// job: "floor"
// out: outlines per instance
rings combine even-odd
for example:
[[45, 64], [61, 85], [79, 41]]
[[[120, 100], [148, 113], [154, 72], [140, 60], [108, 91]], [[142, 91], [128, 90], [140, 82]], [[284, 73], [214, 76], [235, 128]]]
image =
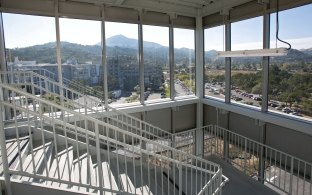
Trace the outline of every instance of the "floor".
[[275, 195], [280, 194], [272, 190], [266, 186], [262, 184], [238, 170], [221, 159], [216, 157], [208, 157], [210, 158], [206, 160], [210, 160], [222, 166], [222, 174], [229, 178], [229, 182], [227, 183], [226, 184], [222, 191], [222, 195]]

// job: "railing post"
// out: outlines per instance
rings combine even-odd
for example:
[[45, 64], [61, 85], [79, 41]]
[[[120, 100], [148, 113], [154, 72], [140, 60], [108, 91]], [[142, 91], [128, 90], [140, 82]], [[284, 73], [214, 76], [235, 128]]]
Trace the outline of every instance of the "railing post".
[[6, 149], [5, 136], [4, 124], [3, 124], [2, 104], [0, 107], [0, 145], [1, 149], [2, 163], [4, 176], [5, 182], [6, 194], [8, 195], [12, 195], [11, 183], [10, 180], [9, 167], [7, 153]]
[[245, 137], [244, 146], [244, 157], [243, 155], [244, 163], [244, 173], [246, 174], [247, 160], [247, 143], [248, 143], [246, 138]]
[[294, 167], [294, 157], [291, 156], [291, 166], [290, 175], [289, 190], [289, 194], [291, 195], [292, 193], [293, 180], [293, 176], [294, 170], [293, 171]]
[[[97, 161], [98, 167], [98, 171], [99, 187], [100, 189], [103, 189], [103, 174], [102, 167], [101, 156], [100, 147], [99, 132], [99, 128], [97, 123], [95, 123], [95, 131], [96, 147]], [[100, 195], [103, 195], [103, 191], [101, 190], [100, 191]]]
[[179, 195], [182, 195], [182, 165], [181, 161], [182, 161], [181, 153], [179, 153], [179, 168], [178, 166], [179, 172]]
[[259, 162], [258, 175], [258, 181], [264, 184], [265, 178], [265, 155], [264, 146], [260, 145], [261, 148], [260, 149], [259, 160], [260, 164]]
[[258, 181], [264, 184], [265, 178], [265, 168], [266, 154], [265, 150], [266, 136], [266, 124], [264, 122], [256, 120], [256, 125], [257, 125], [261, 127], [261, 140], [262, 144], [259, 144], [260, 149], [259, 160], [258, 175]]
[[204, 140], [203, 128], [197, 128], [195, 132], [195, 155], [198, 156], [203, 157]]
[[224, 143], [223, 149], [224, 153], [223, 156], [224, 154], [224, 159], [227, 163], [229, 160], [229, 134], [228, 130], [224, 130], [223, 137], [224, 135], [223, 139]]

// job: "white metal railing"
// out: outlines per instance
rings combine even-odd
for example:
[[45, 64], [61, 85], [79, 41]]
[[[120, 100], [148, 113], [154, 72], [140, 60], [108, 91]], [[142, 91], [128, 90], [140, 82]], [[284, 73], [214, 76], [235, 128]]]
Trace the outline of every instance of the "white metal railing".
[[[114, 193], [136, 194], [146, 186], [153, 190], [153, 194], [219, 194], [224, 184], [222, 180], [222, 170], [218, 165], [146, 138], [134, 133], [126, 131], [97, 119], [34, 95], [26, 91], [19, 89], [12, 85], [0, 83], [1, 92], [5, 91], [12, 96], [11, 101], [1, 101], [0, 110], [2, 116], [2, 109], [10, 110], [13, 116], [9, 127], [15, 131], [15, 138], [19, 147], [14, 162], [9, 162], [3, 130], [1, 130], [2, 139], [0, 141], [2, 153], [3, 167], [6, 183], [10, 183], [11, 177], [32, 182], [36, 182], [47, 185], [53, 183], [65, 188], [82, 189], [90, 193], [98, 193], [109, 192]], [[109, 179], [103, 176], [103, 162], [108, 164], [118, 177], [116, 177], [117, 189], [106, 183]], [[26, 132], [29, 137], [28, 151], [21, 141], [22, 133], [19, 126], [26, 123], [28, 128]], [[122, 186], [129, 186], [124, 184], [124, 180], [118, 179], [123, 173], [130, 178], [126, 183], [132, 181], [135, 189], [122, 188]], [[31, 106], [22, 106], [20, 102], [24, 99], [26, 103], [30, 102], [34, 105], [38, 105], [37, 109], [31, 109]], [[157, 148], [156, 152], [144, 149], [147, 144]], [[20, 123], [17, 115], [24, 115], [27, 120]], [[61, 154], [66, 154], [65, 164], [60, 164]], [[92, 170], [94, 161], [97, 168]], [[40, 150], [42, 152], [41, 157], [37, 156]], [[1, 126], [5, 125], [5, 121], [1, 121]], [[50, 113], [43, 113], [48, 108]], [[72, 156], [76, 156], [76, 160], [72, 160]], [[56, 166], [50, 165], [52, 160]], [[51, 175], [51, 170], [57, 171]], [[181, 159], [189, 159], [187, 162]], [[135, 143], [140, 143], [138, 147]], [[61, 112], [62, 116], [57, 115]], [[39, 134], [34, 133], [37, 130]]]
[[[99, 99], [92, 97], [83, 94], [63, 85], [61, 85], [57, 82], [49, 78], [36, 73], [31, 71], [26, 72], [24, 71], [16, 71], [12, 72], [1, 72], [0, 75], [2, 80], [6, 79], [8, 83], [20, 86], [23, 85], [28, 85], [32, 89], [27, 89], [33, 93], [33, 95], [38, 94], [44, 97], [50, 101], [58, 102], [60, 105], [63, 101], [66, 108], [77, 109], [75, 110], [84, 114], [86, 110], [88, 114], [96, 114], [95, 117], [100, 118], [110, 124], [129, 131], [140, 133], [140, 135], [147, 137], [150, 139], [157, 139], [165, 141], [170, 145], [173, 137], [172, 134], [137, 118], [111, 107], [104, 108], [106, 107]], [[44, 71], [45, 75], [54, 74], [47, 71]], [[47, 109], [46, 112], [50, 112]]]
[[[63, 85], [64, 85], [79, 92], [79, 93], [87, 95], [91, 95], [100, 99], [100, 100], [104, 100], [104, 93], [99, 91], [94, 90], [90, 87], [86, 86], [79, 82], [74, 80], [70, 80], [64, 77], [63, 78]], [[58, 76], [54, 73], [48, 70], [40, 68], [36, 69], [34, 69], [33, 72], [37, 73], [52, 80], [57, 81], [58, 81]]]
[[312, 182], [311, 178], [312, 174], [312, 164], [294, 156], [273, 148], [269, 146], [253, 140], [239, 134], [215, 125], [209, 125], [204, 127], [194, 129], [176, 134], [175, 137], [179, 137], [175, 142], [176, 147], [190, 154], [194, 154], [195, 135], [196, 131], [203, 131], [204, 137], [204, 156], [209, 159], [209, 156], [214, 155], [224, 159], [232, 165], [246, 174], [258, 180], [271, 188], [276, 190], [281, 193], [301, 195], [312, 195]]

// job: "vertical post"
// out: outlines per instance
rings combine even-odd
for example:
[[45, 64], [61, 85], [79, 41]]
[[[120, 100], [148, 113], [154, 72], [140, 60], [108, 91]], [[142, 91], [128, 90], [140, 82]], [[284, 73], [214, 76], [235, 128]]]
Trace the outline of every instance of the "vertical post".
[[10, 180], [9, 167], [7, 154], [6, 147], [5, 138], [5, 134], [3, 120], [3, 112], [2, 110], [3, 108], [1, 104], [0, 109], [0, 143], [1, 151], [2, 163], [4, 176], [5, 182], [6, 194], [11, 195], [12, 195], [11, 183]]
[[181, 163], [178, 164], [179, 176], [179, 195], [182, 195], [182, 185], [183, 187], [182, 182], [182, 178], [183, 180], [182, 173], [182, 167], [181, 160], [182, 162], [181, 153], [179, 153], [179, 162]]
[[[0, 12], [0, 70], [3, 71], [7, 71], [6, 55], [5, 50], [4, 30], [3, 25], [3, 21], [2, 12]], [[0, 118], [0, 120], [4, 120], [13, 118], [11, 116], [10, 108], [4, 108], [4, 106], [2, 110], [3, 112], [2, 114], [3, 118]], [[2, 97], [4, 101], [7, 101], [9, 97], [8, 91], [3, 89], [0, 91], [1, 95], [1, 99]], [[2, 79], [0, 81], [1, 82], [7, 83], [8, 81], [7, 75], [4, 74]], [[13, 69], [12, 70], [13, 72]]]
[[175, 96], [175, 92], [174, 87], [175, 89], [174, 82], [174, 48], [174, 37], [173, 20], [174, 16], [170, 15], [169, 18], [169, 52], [169, 65], [170, 83], [170, 99], [173, 100], [174, 100]]
[[[225, 60], [225, 103], [229, 104], [230, 103], [231, 93], [231, 59], [230, 57], [226, 57]], [[225, 50], [227, 51], [231, 51], [231, 23], [228, 21], [229, 17], [229, 13], [228, 11], [224, 13], [228, 14], [226, 16], [225, 33]]]
[[289, 193], [290, 195], [294, 193], [292, 193], [293, 189], [293, 181], [294, 167], [294, 157], [291, 156], [291, 167], [290, 174], [289, 189]]
[[[202, 25], [202, 17], [199, 13], [196, 19], [195, 41], [195, 42], [196, 68], [196, 95], [199, 99], [203, 98], [204, 87], [204, 37], [204, 33]], [[202, 127], [204, 122], [203, 117], [203, 104], [200, 102], [197, 103], [196, 116], [196, 125], [197, 129], [195, 132], [195, 155], [200, 156], [204, 155], [203, 154], [204, 149], [204, 135]]]
[[144, 80], [144, 63], [143, 46], [143, 27], [142, 22], [143, 18], [143, 10], [139, 10], [138, 21], [139, 19], [138, 32], [138, 43], [139, 49], [138, 47], [139, 55], [139, 66], [140, 84], [140, 102], [143, 106], [145, 100], [144, 99], [144, 93], [145, 89]]
[[176, 112], [178, 108], [176, 107], [172, 107], [171, 110], [171, 128], [172, 132], [170, 133], [172, 133], [171, 142], [171, 147], [175, 148], [176, 146], [175, 138], [176, 128], [176, 115], [175, 111]]
[[[224, 151], [223, 149], [224, 155], [223, 153], [224, 157], [224, 160], [227, 161], [229, 160], [229, 149], [230, 139], [229, 132], [227, 131], [223, 131], [223, 137], [224, 143], [223, 147]], [[228, 111], [222, 110], [221, 113], [224, 114], [225, 114], [226, 120], [226, 121], [225, 127], [228, 131], [230, 127], [229, 122], [229, 118], [230, 112]]]
[[[95, 131], [96, 147], [97, 161], [98, 167], [98, 171], [99, 187], [100, 189], [103, 189], [103, 174], [101, 158], [100, 146], [99, 135], [99, 128], [97, 123], [93, 124], [95, 125]], [[100, 191], [100, 195], [103, 195], [103, 191], [101, 190]]]
[[103, 73], [102, 71], [103, 76], [103, 80], [104, 98], [104, 102], [107, 113], [108, 111], [108, 83], [107, 78], [108, 74], [107, 69], [106, 50], [106, 42], [105, 25], [105, 9], [104, 4], [101, 8], [101, 34], [102, 52], [102, 61]]
[[[141, 149], [145, 149], [144, 150], [147, 148], [146, 143], [145, 141], [141, 140], [140, 141], [140, 145]], [[146, 127], [141, 125], [143, 124], [141, 123], [140, 122], [141, 126], [140, 129], [141, 127], [142, 131], [141, 136], [144, 137], [146, 136], [144, 132], [144, 131]], [[144, 121], [146, 120], [146, 112], [143, 112], [141, 115], [141, 120]], [[146, 155], [142, 153], [141, 152], [142, 158], [145, 162], [147, 159], [147, 155]]]
[[[264, 56], [262, 60], [262, 102], [261, 111], [263, 112], [267, 112], [268, 110], [268, 99], [269, 79], [269, 58], [268, 56]], [[265, 4], [264, 7], [265, 7], [265, 11], [263, 19], [263, 48], [266, 49], [270, 48], [270, 13], [267, 12], [267, 11], [269, 4]]]
[[[61, 54], [60, 37], [60, 33], [59, 16], [59, 4], [58, 0], [55, 0], [55, 19], [56, 37], [56, 53], [57, 57], [58, 71], [58, 77], [60, 88], [59, 87], [60, 93], [60, 97], [61, 105], [64, 106], [63, 86], [62, 66], [61, 61]], [[64, 116], [64, 113], [63, 114]]]
[[[258, 181], [262, 183], [264, 183], [265, 179], [265, 169], [266, 153], [265, 148], [261, 145], [258, 146], [261, 147], [257, 149], [261, 150], [256, 152], [259, 152], [259, 159], [258, 176]], [[266, 144], [266, 124], [264, 122], [257, 120], [256, 121], [257, 125], [261, 128], [260, 131], [260, 142], [264, 144]]]

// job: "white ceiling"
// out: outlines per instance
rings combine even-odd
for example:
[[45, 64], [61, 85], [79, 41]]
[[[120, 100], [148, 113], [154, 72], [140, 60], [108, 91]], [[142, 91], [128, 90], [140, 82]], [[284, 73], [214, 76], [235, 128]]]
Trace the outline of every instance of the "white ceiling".
[[74, 1], [90, 3], [99, 4], [104, 4], [107, 6], [114, 6], [132, 8], [137, 9], [141, 9], [151, 11], [155, 11], [167, 13], [172, 13], [187, 16], [203, 16], [219, 12], [224, 9], [230, 9], [241, 4], [252, 1], [253, 0], [69, 0]]

